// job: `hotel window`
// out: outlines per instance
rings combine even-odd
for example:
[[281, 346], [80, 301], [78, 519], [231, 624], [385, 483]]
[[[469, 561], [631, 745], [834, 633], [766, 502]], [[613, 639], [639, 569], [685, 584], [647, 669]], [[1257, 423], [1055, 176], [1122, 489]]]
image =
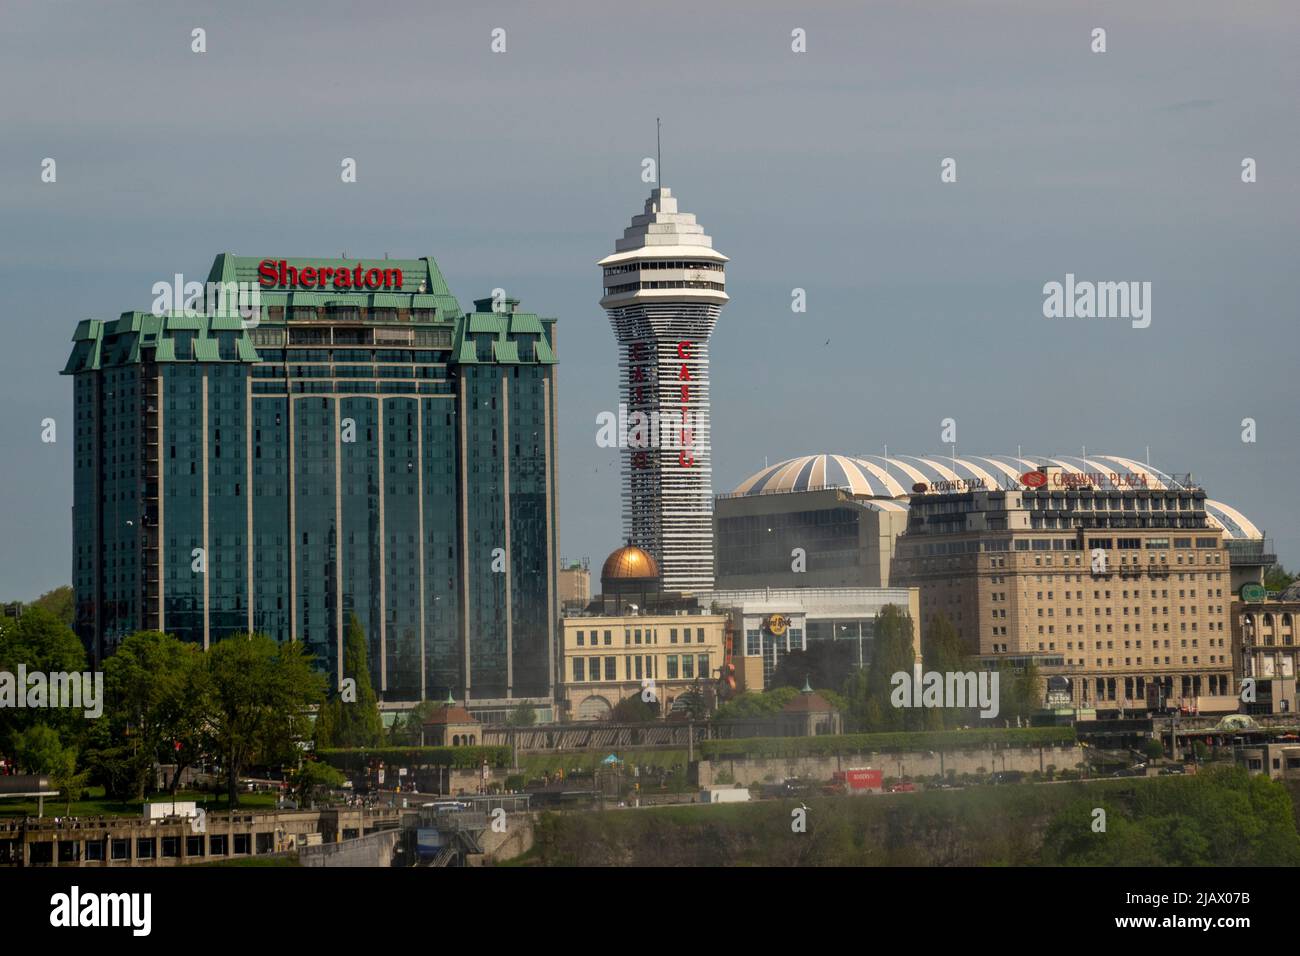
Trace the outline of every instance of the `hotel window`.
[[575, 682], [580, 682], [585, 680], [585, 659], [581, 658], [573, 658], [573, 678]]
[[670, 628], [670, 644], [676, 644], [678, 641], [678, 630], [675, 628]]
[[696, 636], [697, 640], [697, 643], [704, 643], [705, 639], [705, 635], [704, 628], [700, 627], [702, 628], [697, 628]]
[[600, 657], [593, 657], [588, 659], [589, 679], [593, 681], [600, 680]]
[[584, 632], [580, 630], [576, 632], [577, 642], [577, 646], [584, 646]]
[[682, 656], [682, 679], [694, 679], [694, 656], [687, 654]]
[[670, 680], [677, 679], [678, 675], [678, 655], [668, 655], [666, 659], [666, 677]]
[[760, 631], [756, 629], [750, 629], [746, 631], [746, 643], [745, 650], [746, 656], [758, 656], [761, 652], [761, 638]]
[[616, 681], [616, 657], [605, 657], [605, 681]]
[[698, 672], [701, 678], [706, 678], [710, 675], [709, 662], [709, 655], [705, 654], [700, 654], [697, 659]]

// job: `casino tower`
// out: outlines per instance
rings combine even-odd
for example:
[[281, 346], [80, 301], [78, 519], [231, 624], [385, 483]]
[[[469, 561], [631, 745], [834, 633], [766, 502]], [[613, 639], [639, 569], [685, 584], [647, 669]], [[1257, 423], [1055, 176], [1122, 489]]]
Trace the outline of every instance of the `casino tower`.
[[725, 256], [712, 248], [712, 241], [692, 214], [679, 212], [677, 200], [667, 187], [653, 189], [642, 214], [634, 216], [612, 254], [601, 260], [604, 291], [601, 301], [616, 336], [619, 350], [620, 419], [629, 422], [622, 442], [623, 530], [628, 543], [650, 553], [661, 567], [664, 591], [711, 591], [714, 582], [709, 371], [709, 338], [725, 302]]

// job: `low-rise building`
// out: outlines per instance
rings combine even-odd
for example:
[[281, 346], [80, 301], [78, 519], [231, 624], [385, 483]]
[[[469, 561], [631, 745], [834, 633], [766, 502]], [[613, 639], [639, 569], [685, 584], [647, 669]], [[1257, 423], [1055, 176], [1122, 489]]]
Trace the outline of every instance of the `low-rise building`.
[[712, 688], [722, 669], [726, 616], [710, 613], [693, 599], [662, 591], [660, 569], [655, 559], [641, 548], [629, 546], [614, 551], [602, 566], [601, 592], [583, 613], [563, 618], [559, 689], [562, 712], [571, 719], [590, 720], [606, 718], [622, 699], [638, 695], [666, 716], [684, 693]]
[[425, 719], [422, 728], [422, 742], [424, 746], [474, 746], [482, 743], [482, 723], [463, 707], [456, 705], [455, 701], [449, 698], [440, 708]]
[[1296, 643], [1295, 622], [1300, 615], [1300, 595], [1293, 599], [1269, 599], [1261, 585], [1246, 585], [1231, 605], [1232, 649], [1236, 671], [1244, 679], [1251, 679], [1254, 683], [1243, 688], [1241, 709], [1250, 714], [1282, 714], [1296, 712], [1297, 660], [1300, 650]]
[[1300, 741], [1263, 744], [1259, 746], [1243, 748], [1240, 752], [1240, 761], [1251, 775], [1267, 774], [1271, 779], [1300, 780]]
[[716, 591], [700, 595], [700, 603], [730, 616], [736, 638], [732, 652], [737, 692], [765, 690], [782, 659], [792, 651], [806, 651], [817, 642], [847, 642], [851, 648], [847, 658], [852, 668], [869, 666], [871, 660], [876, 618], [886, 606], [894, 605], [910, 615], [913, 626], [913, 646], [920, 660], [921, 646], [921, 622], [920, 591], [916, 588], [769, 588], [765, 589]]

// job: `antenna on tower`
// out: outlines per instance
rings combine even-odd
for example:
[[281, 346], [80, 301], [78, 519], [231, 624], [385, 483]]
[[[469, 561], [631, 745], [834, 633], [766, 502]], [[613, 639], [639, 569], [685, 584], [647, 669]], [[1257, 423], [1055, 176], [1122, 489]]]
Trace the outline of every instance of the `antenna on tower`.
[[661, 141], [661, 121], [658, 116], [656, 119], [656, 179], [657, 187], [662, 189], [662, 178]]

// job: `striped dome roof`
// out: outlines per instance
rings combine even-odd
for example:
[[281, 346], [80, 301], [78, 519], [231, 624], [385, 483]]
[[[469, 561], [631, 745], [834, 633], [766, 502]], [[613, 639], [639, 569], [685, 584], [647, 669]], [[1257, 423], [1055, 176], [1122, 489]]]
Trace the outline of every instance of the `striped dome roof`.
[[[793, 458], [765, 468], [735, 487], [734, 494], [743, 496], [836, 488], [883, 501], [910, 498], [912, 484], [963, 479], [982, 479], [991, 487], [1000, 487], [1006, 479], [1016, 480], [1025, 472], [1043, 465], [1058, 466], [1068, 473], [1116, 474], [1141, 474], [1147, 477], [1148, 487], [1159, 489], [1182, 487], [1175, 477], [1133, 459], [1105, 455], [1044, 457], [1006, 456], [852, 456], [822, 454]], [[1215, 500], [1204, 501], [1210, 518], [1233, 538], [1250, 539], [1264, 537], [1257, 527], [1236, 509]], [[1110, 480], [1102, 480], [1099, 487], [1110, 488]]]

